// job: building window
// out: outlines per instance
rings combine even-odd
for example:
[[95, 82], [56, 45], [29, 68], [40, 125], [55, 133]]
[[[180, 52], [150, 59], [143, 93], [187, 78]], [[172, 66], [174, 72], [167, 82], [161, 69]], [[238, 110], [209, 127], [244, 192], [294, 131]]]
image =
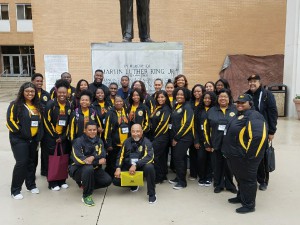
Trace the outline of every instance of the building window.
[[9, 20], [9, 17], [8, 4], [0, 4], [0, 20]]
[[17, 4], [17, 20], [32, 20], [32, 8], [30, 4]]

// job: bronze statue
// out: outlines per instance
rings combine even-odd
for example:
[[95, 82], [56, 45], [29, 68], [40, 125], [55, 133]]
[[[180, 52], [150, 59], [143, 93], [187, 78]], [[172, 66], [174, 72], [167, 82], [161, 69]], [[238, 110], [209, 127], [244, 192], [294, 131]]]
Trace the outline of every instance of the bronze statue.
[[[122, 42], [131, 42], [134, 37], [133, 26], [133, 0], [120, 0], [120, 7], [121, 25], [123, 38]], [[150, 37], [150, 33], [149, 12], [149, 8], [150, 0], [136, 0], [137, 10], [137, 18], [139, 30], [139, 37], [141, 42], [153, 42]]]

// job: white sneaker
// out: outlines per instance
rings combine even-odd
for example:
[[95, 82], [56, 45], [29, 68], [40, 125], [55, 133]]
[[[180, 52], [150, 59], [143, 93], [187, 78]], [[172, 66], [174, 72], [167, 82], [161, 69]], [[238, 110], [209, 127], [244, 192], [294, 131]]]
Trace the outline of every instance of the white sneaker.
[[69, 188], [69, 185], [65, 183], [66, 184], [62, 184], [61, 187], [61, 188], [65, 189]]
[[39, 194], [40, 192], [38, 188], [34, 188], [29, 191], [33, 194]]
[[14, 195], [12, 194], [13, 199], [18, 200], [22, 200], [24, 198], [22, 194], [20, 193], [21, 194]]
[[56, 187], [52, 187], [51, 190], [55, 191], [59, 191], [60, 189], [60, 187], [58, 186], [54, 186]]

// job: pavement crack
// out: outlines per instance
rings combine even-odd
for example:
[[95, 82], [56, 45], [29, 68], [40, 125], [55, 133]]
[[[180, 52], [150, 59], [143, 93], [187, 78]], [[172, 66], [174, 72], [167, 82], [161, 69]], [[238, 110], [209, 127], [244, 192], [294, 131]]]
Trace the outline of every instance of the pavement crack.
[[101, 205], [97, 219], [96, 224], [97, 225], [98, 225], [98, 224], [100, 217], [101, 213], [104, 203], [108, 189], [108, 186], [105, 191], [103, 199]]

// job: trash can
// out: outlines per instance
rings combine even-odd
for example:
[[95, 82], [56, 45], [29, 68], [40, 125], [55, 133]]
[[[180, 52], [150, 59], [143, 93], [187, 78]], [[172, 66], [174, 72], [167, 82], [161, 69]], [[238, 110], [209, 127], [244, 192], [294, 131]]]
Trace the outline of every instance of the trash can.
[[274, 95], [276, 102], [278, 112], [278, 116], [280, 117], [284, 117], [286, 116], [287, 108], [287, 86], [283, 84], [274, 84], [268, 86], [268, 90], [270, 90]]

